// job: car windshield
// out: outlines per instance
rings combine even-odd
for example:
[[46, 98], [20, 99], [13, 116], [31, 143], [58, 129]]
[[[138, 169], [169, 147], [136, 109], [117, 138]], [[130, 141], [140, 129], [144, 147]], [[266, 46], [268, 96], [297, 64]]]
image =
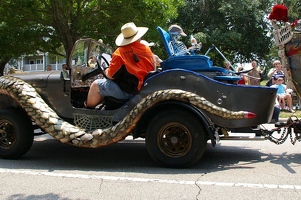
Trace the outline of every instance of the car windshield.
[[[97, 67], [97, 64], [96, 60], [101, 56], [103, 56], [109, 63], [110, 61], [112, 52], [112, 48], [107, 45], [103, 44], [101, 40], [96, 41], [96, 40], [89, 38], [87, 39], [82, 39], [76, 42], [71, 55], [70, 63], [72, 64], [71, 71], [71, 77], [72, 87], [77, 87], [88, 86], [99, 76], [91, 77], [90, 79], [83, 82], [81, 77]], [[103, 60], [100, 60], [102, 62], [98, 64], [103, 64]]]

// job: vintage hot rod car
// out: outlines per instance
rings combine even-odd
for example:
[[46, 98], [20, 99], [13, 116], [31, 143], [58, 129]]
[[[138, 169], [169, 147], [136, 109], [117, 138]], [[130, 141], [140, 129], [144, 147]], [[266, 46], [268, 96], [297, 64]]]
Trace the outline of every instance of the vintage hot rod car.
[[[171, 56], [163, 62], [161, 68], [147, 75], [141, 91], [131, 99], [122, 100], [109, 97], [105, 99], [105, 103], [94, 109], [86, 109], [84, 105], [91, 82], [96, 78], [104, 78], [101, 73], [103, 69], [109, 65], [111, 51], [103, 44], [90, 38], [77, 41], [70, 59], [71, 66], [70, 78], [62, 78], [59, 71], [35, 72], [9, 75], [0, 77], [0, 157], [12, 159], [24, 155], [32, 146], [35, 129], [39, 129], [63, 143], [81, 147], [96, 148], [101, 147], [121, 141], [131, 134], [135, 138], [145, 138], [146, 147], [151, 157], [160, 164], [171, 167], [186, 167], [199, 161], [203, 154], [208, 140], [214, 146], [219, 137], [227, 137], [227, 131], [245, 130], [270, 121], [276, 96], [276, 89], [267, 87], [240, 85], [235, 84], [241, 78], [220, 67], [213, 65], [209, 57], [202, 55]], [[97, 58], [97, 66], [94, 70], [88, 66], [88, 58], [94, 54]], [[163, 40], [168, 43], [168, 39], [163, 30], [159, 30]]]

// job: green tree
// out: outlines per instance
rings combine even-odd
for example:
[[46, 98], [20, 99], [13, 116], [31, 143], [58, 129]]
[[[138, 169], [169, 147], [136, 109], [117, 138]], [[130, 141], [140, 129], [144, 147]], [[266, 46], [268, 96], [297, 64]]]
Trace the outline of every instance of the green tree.
[[288, 7], [288, 21], [291, 22], [292, 22], [297, 19], [301, 19], [301, 1], [299, 0], [284, 0], [286, 1], [277, 2], [279, 3], [284, 2], [284, 5]]
[[47, 32], [47, 29], [41, 26], [37, 26], [34, 24], [30, 24], [30, 23], [17, 26], [13, 24], [2, 22], [0, 25], [0, 43], [1, 47], [0, 54], [0, 65], [2, 70], [0, 70], [2, 76], [4, 65], [13, 57], [18, 57], [24, 53], [33, 54], [38, 50], [40, 50], [44, 43], [46, 44], [42, 37], [43, 36], [39, 34], [44, 31]]
[[[24, 30], [32, 30], [37, 32], [31, 36], [37, 37], [31, 41], [32, 37], [22, 38], [24, 40], [28, 40], [28, 43], [36, 44], [36, 49], [67, 57], [68, 58], [71, 53], [72, 48], [76, 40], [80, 38], [91, 37], [96, 39], [101, 38], [106, 43], [113, 45], [116, 37], [120, 32], [121, 25], [132, 20], [138, 26], [146, 26], [150, 28], [149, 34], [147, 34], [147, 38], [152, 39], [158, 39], [155, 28], [161, 24], [165, 24], [168, 19], [174, 18], [177, 14], [176, 10], [178, 5], [182, 4], [183, 0], [131, 0], [127, 1], [117, 0], [68, 0], [64, 1], [60, 0], [24, 0], [20, 1], [10, 0], [3, 0], [0, 5], [0, 16], [2, 22], [9, 24], [9, 29], [13, 30], [23, 26]], [[65, 51], [65, 55], [62, 55], [62, 51], [58, 50], [61, 45]], [[0, 71], [3, 71], [4, 66], [0, 64]], [[11, 55], [19, 54], [11, 51]], [[29, 51], [24, 49], [24, 53]]]
[[[265, 59], [271, 46], [268, 23], [266, 17], [266, 13], [271, 4], [269, 1], [247, 0], [240, 1], [232, 0], [225, 1], [211, 0], [186, 0], [186, 5], [182, 8], [180, 8], [178, 18], [173, 22], [178, 22], [184, 28], [185, 32], [194, 33], [200, 32], [204, 34], [205, 42], [202, 47], [206, 50], [214, 43], [222, 53], [230, 60], [234, 62], [245, 62], [249, 61], [253, 58], [260, 59], [258, 60]], [[210, 55], [212, 59], [220, 64], [222, 63], [223, 59], [215, 53]]]

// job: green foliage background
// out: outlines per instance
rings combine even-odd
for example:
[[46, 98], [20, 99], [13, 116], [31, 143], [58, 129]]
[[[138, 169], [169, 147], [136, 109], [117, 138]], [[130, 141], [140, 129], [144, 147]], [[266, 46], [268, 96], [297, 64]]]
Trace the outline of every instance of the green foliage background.
[[[150, 28], [144, 38], [157, 44], [152, 50], [165, 60], [166, 54], [156, 29], [157, 25], [167, 30], [171, 24], [180, 24], [187, 34], [193, 34], [203, 45], [202, 54], [213, 44], [232, 62], [248, 62], [255, 57], [262, 64], [269, 64], [272, 59], [277, 58], [277, 51], [273, 46], [269, 21], [267, 17], [273, 5], [281, 1], [275, 1], [243, 0], [239, 1], [233, 0], [132, 0], [125, 1], [119, 0], [2, 0], [0, 6], [0, 58], [0, 75], [3, 71], [4, 66], [10, 59], [24, 54], [33, 53], [39, 50], [68, 58], [71, 52], [73, 44], [80, 38], [90, 37], [97, 39], [101, 38], [106, 43], [115, 48], [115, 38], [120, 32], [120, 27], [125, 23], [132, 21], [138, 26], [145, 26]], [[285, 4], [289, 9], [289, 18], [290, 22], [301, 17], [301, 2], [297, 0], [286, 0]], [[209, 54], [216, 65], [222, 65], [223, 59], [215, 51]], [[182, 40], [189, 46], [188, 36]]]

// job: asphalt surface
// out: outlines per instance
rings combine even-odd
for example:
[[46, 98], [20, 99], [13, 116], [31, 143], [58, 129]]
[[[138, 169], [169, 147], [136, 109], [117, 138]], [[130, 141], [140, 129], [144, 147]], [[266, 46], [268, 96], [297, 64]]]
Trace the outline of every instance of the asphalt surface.
[[[143, 139], [134, 140], [130, 137], [120, 143], [97, 149], [84, 149], [63, 144], [47, 135], [43, 135], [36, 138], [31, 150], [19, 160], [0, 160], [0, 174], [1, 182], [0, 199], [9, 200], [14, 199], [58, 199], [62, 200], [77, 199], [132, 199], [169, 199], [173, 200], [178, 199], [232, 199], [300, 199], [301, 195], [301, 143], [298, 141], [294, 146], [288, 141], [281, 145], [277, 145], [266, 140], [222, 140], [214, 148], [208, 143], [205, 154], [199, 163], [189, 168], [179, 169], [164, 168], [157, 165], [149, 156]], [[266, 128], [274, 126], [267, 123]]]

